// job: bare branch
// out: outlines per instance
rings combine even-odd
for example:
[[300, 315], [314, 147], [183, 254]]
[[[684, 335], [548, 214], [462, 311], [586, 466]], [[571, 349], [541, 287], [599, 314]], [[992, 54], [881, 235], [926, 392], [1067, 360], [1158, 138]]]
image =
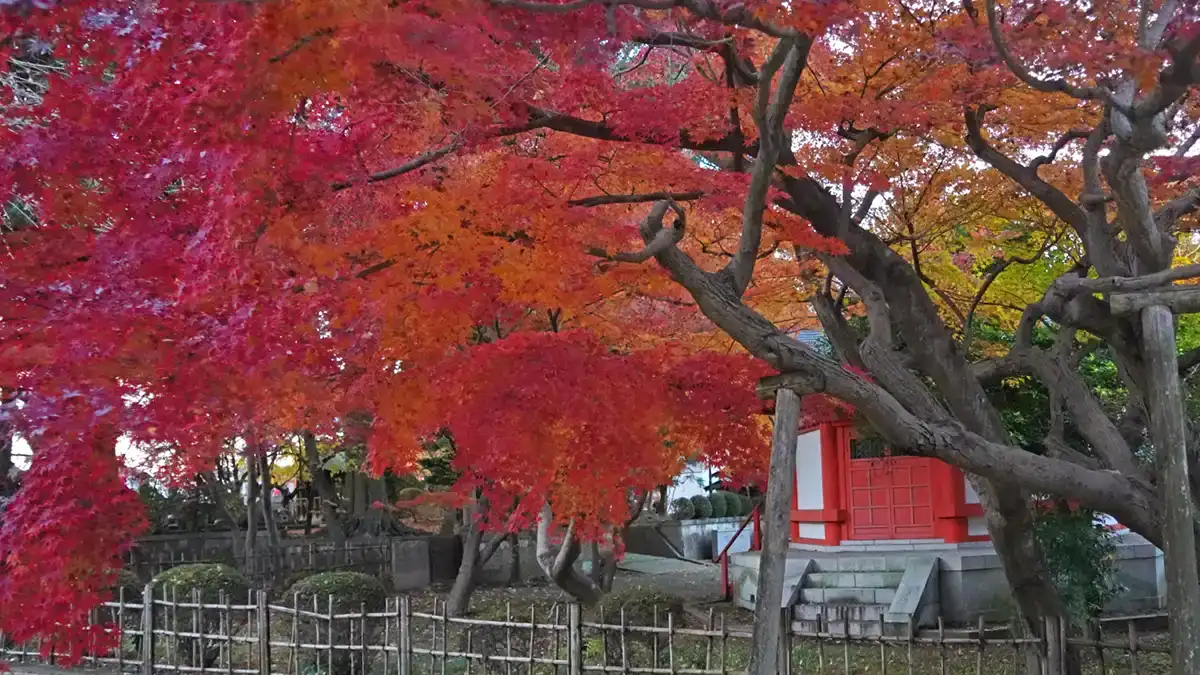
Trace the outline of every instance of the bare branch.
[[842, 314], [834, 300], [826, 291], [814, 294], [810, 301], [824, 330], [825, 334], [834, 350], [836, 356], [842, 361], [855, 367], [865, 369], [859, 349], [858, 342], [853, 330]]
[[446, 156], [462, 147], [461, 136], [452, 142], [421, 154], [409, 161], [399, 166], [383, 171], [371, 174], [361, 179], [342, 181], [331, 184], [330, 188], [334, 191], [340, 191], [358, 185], [378, 182], [394, 178], [421, 168]]
[[662, 192], [627, 194], [599, 195], [582, 198], [572, 199], [567, 202], [570, 206], [590, 207], [619, 204], [628, 204], [668, 200], [681, 201], [691, 201], [700, 199], [705, 196], [705, 192], [697, 190], [686, 192]]
[[[767, 205], [767, 195], [777, 162], [784, 151], [790, 149], [790, 139], [784, 132], [783, 125], [801, 75], [806, 63], [811, 41], [806, 35], [796, 39], [786, 38], [777, 43], [768, 61], [763, 65], [758, 87], [754, 116], [760, 132], [760, 146], [757, 159], [752, 169], [749, 189], [744, 203], [742, 231], [737, 252], [724, 271], [730, 277], [734, 290], [739, 296], [744, 294], [751, 281], [761, 242], [764, 212]], [[772, 98], [771, 85], [776, 71], [781, 71], [779, 84]]]
[[1013, 264], [1029, 265], [1035, 262], [1041, 258], [1049, 248], [1061, 240], [1062, 233], [1053, 238], [1047, 237], [1038, 251], [1030, 257], [1013, 257], [994, 262], [980, 287], [975, 294], [969, 307], [963, 322], [963, 352], [969, 354], [970, 343], [972, 338], [974, 314], [990, 287], [1005, 270]]
[[[1147, 25], [1145, 30], [1139, 33], [1139, 46], [1147, 50], [1154, 50], [1158, 48], [1163, 35], [1173, 16], [1180, 6], [1180, 0], [1165, 0], [1156, 15], [1154, 22]], [[1142, 11], [1148, 12], [1149, 0], [1144, 0]]]
[[1137, 277], [1108, 277], [1093, 279], [1064, 277], [1055, 281], [1055, 285], [1063, 291], [1072, 292], [1085, 291], [1091, 293], [1124, 293], [1148, 290], [1168, 285], [1176, 281], [1200, 277], [1200, 264], [1193, 264], [1168, 269], [1155, 273]]
[[[774, 37], [797, 36], [795, 29], [781, 27], [761, 20], [750, 7], [740, 3], [729, 5], [722, 5], [704, 0], [603, 0], [603, 4], [610, 6], [626, 6], [652, 10], [686, 9], [698, 18], [706, 19], [729, 25], [736, 25], [755, 30]], [[526, 0], [491, 0], [493, 5], [529, 11], [557, 13], [565, 13], [601, 4], [601, 0], [573, 0], [559, 4]]]
[[1168, 202], [1156, 211], [1153, 216], [1156, 226], [1163, 231], [1168, 231], [1172, 229], [1180, 218], [1200, 208], [1200, 188], [1194, 188], [1186, 193]]
[[[620, 252], [611, 254], [600, 248], [591, 248], [586, 251], [594, 256], [619, 262], [639, 263], [654, 257], [675, 246], [683, 238], [686, 227], [686, 214], [674, 201], [665, 200], [656, 203], [642, 222], [640, 228], [647, 245], [640, 251], [633, 253]], [[668, 209], [674, 210], [678, 216], [672, 228], [664, 228], [662, 222]]]
[[1110, 302], [1112, 313], [1118, 316], [1130, 316], [1148, 307], [1156, 305], [1161, 305], [1166, 307], [1176, 314], [1187, 314], [1200, 312], [1200, 284], [1192, 286], [1175, 287], [1165, 290], [1134, 293], [1117, 293], [1112, 295]]
[[1068, 144], [1073, 140], [1084, 139], [1088, 138], [1091, 134], [1093, 130], [1083, 129], [1072, 129], [1061, 136], [1054, 144], [1049, 154], [1037, 157], [1031, 162], [1030, 167], [1036, 172], [1040, 167], [1054, 162], [1059, 152]]
[[1014, 57], [1005, 44], [1000, 28], [997, 16], [995, 0], [985, 0], [985, 6], [991, 39], [999, 55], [1011, 71], [1022, 81], [1036, 90], [1048, 93], [1063, 93], [1081, 100], [1104, 101], [1112, 101], [1112, 93], [1103, 87], [1075, 87], [1062, 78], [1042, 80], [1034, 76]]
[[[1088, 219], [1083, 210], [1073, 201], [1059, 190], [1037, 176], [1036, 169], [1020, 163], [1005, 155], [987, 142], [982, 133], [982, 125], [985, 109], [966, 109], [965, 116], [968, 143], [975, 155], [1014, 181], [1049, 207], [1054, 214], [1070, 225], [1083, 237], [1088, 229]], [[992, 6], [994, 0], [989, 0], [988, 7]]]

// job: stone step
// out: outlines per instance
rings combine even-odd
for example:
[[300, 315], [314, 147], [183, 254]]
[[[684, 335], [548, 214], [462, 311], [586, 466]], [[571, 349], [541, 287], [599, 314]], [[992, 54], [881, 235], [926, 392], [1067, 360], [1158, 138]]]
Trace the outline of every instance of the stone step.
[[809, 574], [805, 577], [804, 584], [806, 588], [870, 588], [874, 589], [883, 588], [895, 589], [899, 586], [904, 572], [815, 572]]
[[840, 605], [880, 605], [887, 606], [895, 599], [896, 589], [892, 588], [802, 588], [800, 592], [800, 603], [824, 604], [833, 606]]
[[813, 557], [812, 571], [817, 572], [887, 572], [902, 573], [906, 566], [911, 554], [901, 554], [897, 555], [845, 555], [826, 557]]
[[882, 632], [888, 636], [897, 637], [907, 637], [908, 625], [904, 623], [885, 622], [881, 624], [878, 617], [868, 620], [832, 620], [826, 621], [815, 619], [797, 619], [792, 622], [793, 631], [800, 634], [809, 633], [831, 634], [835, 639], [839, 636], [846, 635], [852, 637], [876, 637], [880, 635], [882, 625]]

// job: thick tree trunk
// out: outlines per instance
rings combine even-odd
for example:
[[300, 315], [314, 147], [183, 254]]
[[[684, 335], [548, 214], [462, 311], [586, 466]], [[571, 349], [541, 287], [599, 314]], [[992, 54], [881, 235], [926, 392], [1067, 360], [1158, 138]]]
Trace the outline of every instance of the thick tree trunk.
[[[322, 517], [327, 534], [334, 543], [344, 542], [346, 537], [345, 528], [337, 513], [338, 498], [337, 493], [327, 473], [321, 464], [319, 453], [315, 437], [311, 432], [306, 431], [303, 435], [306, 459], [312, 482], [312, 486], [321, 501]], [[311, 524], [312, 511], [310, 498], [309, 520]]]
[[783, 592], [789, 537], [791, 499], [795, 484], [795, 461], [799, 422], [800, 400], [797, 394], [789, 390], [779, 390], [776, 395], [774, 431], [764, 515], [762, 519], [763, 529], [754, 615], [754, 627], [748, 675], [776, 675], [779, 671], [781, 635], [781, 601]]
[[521, 567], [520, 536], [518, 532], [514, 532], [508, 535], [511, 553], [509, 560], [509, 567], [507, 576], [508, 584], [511, 586], [520, 584], [522, 580]]
[[495, 534], [487, 545], [483, 546], [484, 535], [480, 517], [488, 509], [487, 501], [479, 497], [473, 506], [467, 507], [462, 531], [463, 547], [463, 557], [454, 583], [447, 597], [446, 609], [449, 616], [457, 617], [465, 615], [469, 608], [470, 599], [476, 584], [478, 573], [490, 560], [501, 545], [510, 535], [503, 533]]
[[261, 510], [265, 528], [267, 532], [268, 544], [272, 551], [277, 550], [280, 543], [280, 535], [273, 508], [273, 491], [274, 487], [270, 473], [270, 467], [268, 459], [265, 454], [260, 459], [260, 466], [259, 471], [261, 479]]
[[13, 446], [13, 434], [11, 424], [6, 421], [0, 421], [0, 498], [6, 497], [13, 492], [14, 483], [12, 454]]
[[536, 555], [538, 563], [550, 581], [585, 605], [594, 605], [602, 597], [602, 593], [588, 577], [574, 567], [580, 555], [581, 546], [574, 534], [574, 520], [569, 524], [557, 549], [552, 545], [550, 532], [553, 522], [553, 513], [548, 502], [542, 508], [537, 527]]
[[257, 506], [258, 496], [257, 461], [247, 453], [246, 459], [247, 467], [246, 484], [247, 488], [246, 507], [247, 529], [243, 554], [245, 558], [245, 565], [247, 569], [253, 570], [256, 562], [255, 558], [257, 551]]
[[276, 573], [282, 564], [279, 559], [280, 545], [280, 535], [274, 514], [272, 494], [273, 484], [270, 472], [270, 463], [265, 451], [259, 458], [259, 473], [261, 485], [259, 503], [267, 539], [266, 546], [266, 554], [262, 559], [272, 575]]
[[313, 527], [313, 512], [315, 504], [315, 488], [311, 481], [306, 490], [306, 506], [305, 513], [304, 534], [306, 537], [311, 535]]
[[1142, 310], [1141, 323], [1149, 384], [1150, 432], [1156, 451], [1164, 500], [1164, 549], [1172, 650], [1172, 671], [1174, 675], [1193, 675], [1200, 671], [1200, 581], [1197, 576], [1197, 561], [1195, 527], [1195, 512], [1190, 483], [1185, 418], [1179, 380], [1173, 316], [1165, 307], [1153, 306]]
[[463, 557], [453, 585], [447, 596], [446, 605], [446, 610], [449, 616], [458, 617], [465, 615], [469, 607], [470, 598], [475, 586], [477, 568], [483, 534], [481, 529], [473, 518], [468, 518], [468, 522], [464, 525], [462, 541], [463, 545]]

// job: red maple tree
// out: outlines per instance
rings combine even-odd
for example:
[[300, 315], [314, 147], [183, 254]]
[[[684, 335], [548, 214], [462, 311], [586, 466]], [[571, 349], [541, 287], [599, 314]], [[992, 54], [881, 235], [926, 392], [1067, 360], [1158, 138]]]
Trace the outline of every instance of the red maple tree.
[[[491, 473], [608, 518], [627, 477], [606, 464], [609, 490], [578, 491], [585, 473], [552, 465], [585, 447], [612, 461], [613, 444], [637, 443], [637, 466], [660, 466], [652, 426], [661, 423], [710, 452], [728, 452], [752, 430], [680, 414], [676, 403], [727, 416], [746, 402], [740, 387], [756, 372], [715, 356], [736, 345], [806, 387], [853, 403], [890, 441], [955, 463], [978, 477], [976, 488], [1012, 528], [997, 540], [1026, 541], [1027, 489], [1070, 492], [1157, 540], [1156, 489], [1142, 479], [1124, 436], [1087, 393], [1072, 387], [1063, 404], [1091, 422], [1084, 431], [1099, 463], [1031, 454], [1009, 442], [968, 353], [973, 318], [984, 314], [1015, 329], [1045, 317], [1125, 350], [1137, 328], [1086, 301], [1080, 276], [1131, 277], [1170, 270], [1176, 231], [1187, 228], [1200, 198], [1191, 176], [1199, 22], [1191, 3], [956, 0], [915, 6], [881, 0], [613, 0], [460, 0], [133, 4], [109, 0], [57, 4], [9, 3], [0, 32], [7, 63], [0, 187], [7, 201], [5, 274], [0, 292], [0, 386], [23, 398], [17, 428], [34, 446], [47, 482], [27, 481], [0, 533], [9, 569], [41, 563], [32, 504], [74, 498], [54, 471], [100, 471], [84, 460], [98, 419], [136, 438], [176, 446], [179, 471], [202, 469], [223, 438], [303, 429], [329, 432], [350, 410], [376, 411], [376, 455], [400, 467], [414, 457], [416, 434], [440, 421], [456, 425]], [[1062, 293], [1042, 296], [1049, 282], [997, 304], [983, 301], [998, 274], [1025, 256], [988, 234], [995, 221], [1077, 258], [1075, 268], [1051, 273]], [[991, 372], [1036, 370], [1050, 388], [1075, 382], [1056, 360], [1026, 346]], [[40, 581], [81, 611], [96, 587], [63, 563]], [[126, 541], [135, 519], [93, 524], [82, 511], [58, 518], [57, 530], [94, 527], [108, 542]], [[832, 358], [796, 340], [789, 329], [810, 320], [809, 297], [831, 340]], [[1023, 611], [1057, 611], [1045, 575], [1019, 583]], [[1032, 577], [1041, 567], [1030, 545], [1001, 550], [1009, 574]], [[488, 432], [512, 400], [534, 427]], [[33, 607], [21, 620], [27, 633], [64, 630]], [[94, 570], [114, 566], [116, 547], [83, 551]], [[619, 394], [608, 409], [580, 397], [590, 384]], [[866, 307], [871, 335], [861, 341], [845, 317]], [[546, 396], [572, 401], [579, 424], [555, 416]], [[470, 348], [473, 333], [491, 326], [507, 338]], [[102, 504], [94, 513], [121, 508], [113, 477]], [[508, 458], [537, 465], [528, 475], [513, 471]], [[5, 573], [0, 602], [19, 594]], [[487, 375], [487, 382], [460, 379], [456, 368]], [[1150, 391], [1131, 369], [1129, 391]], [[1168, 146], [1176, 157], [1142, 161]], [[546, 336], [545, 313], [563, 331]]]

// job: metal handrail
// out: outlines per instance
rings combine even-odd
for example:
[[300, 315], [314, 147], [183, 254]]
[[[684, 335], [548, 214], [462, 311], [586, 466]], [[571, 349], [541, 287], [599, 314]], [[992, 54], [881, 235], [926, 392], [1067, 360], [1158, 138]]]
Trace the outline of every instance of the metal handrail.
[[756, 504], [749, 515], [745, 519], [729, 541], [715, 557], [714, 560], [719, 562], [721, 566], [722, 589], [725, 600], [731, 600], [731, 587], [728, 574], [729, 558], [729, 549], [737, 540], [748, 524], [754, 522], [750, 550], [761, 550], [760, 504]]

